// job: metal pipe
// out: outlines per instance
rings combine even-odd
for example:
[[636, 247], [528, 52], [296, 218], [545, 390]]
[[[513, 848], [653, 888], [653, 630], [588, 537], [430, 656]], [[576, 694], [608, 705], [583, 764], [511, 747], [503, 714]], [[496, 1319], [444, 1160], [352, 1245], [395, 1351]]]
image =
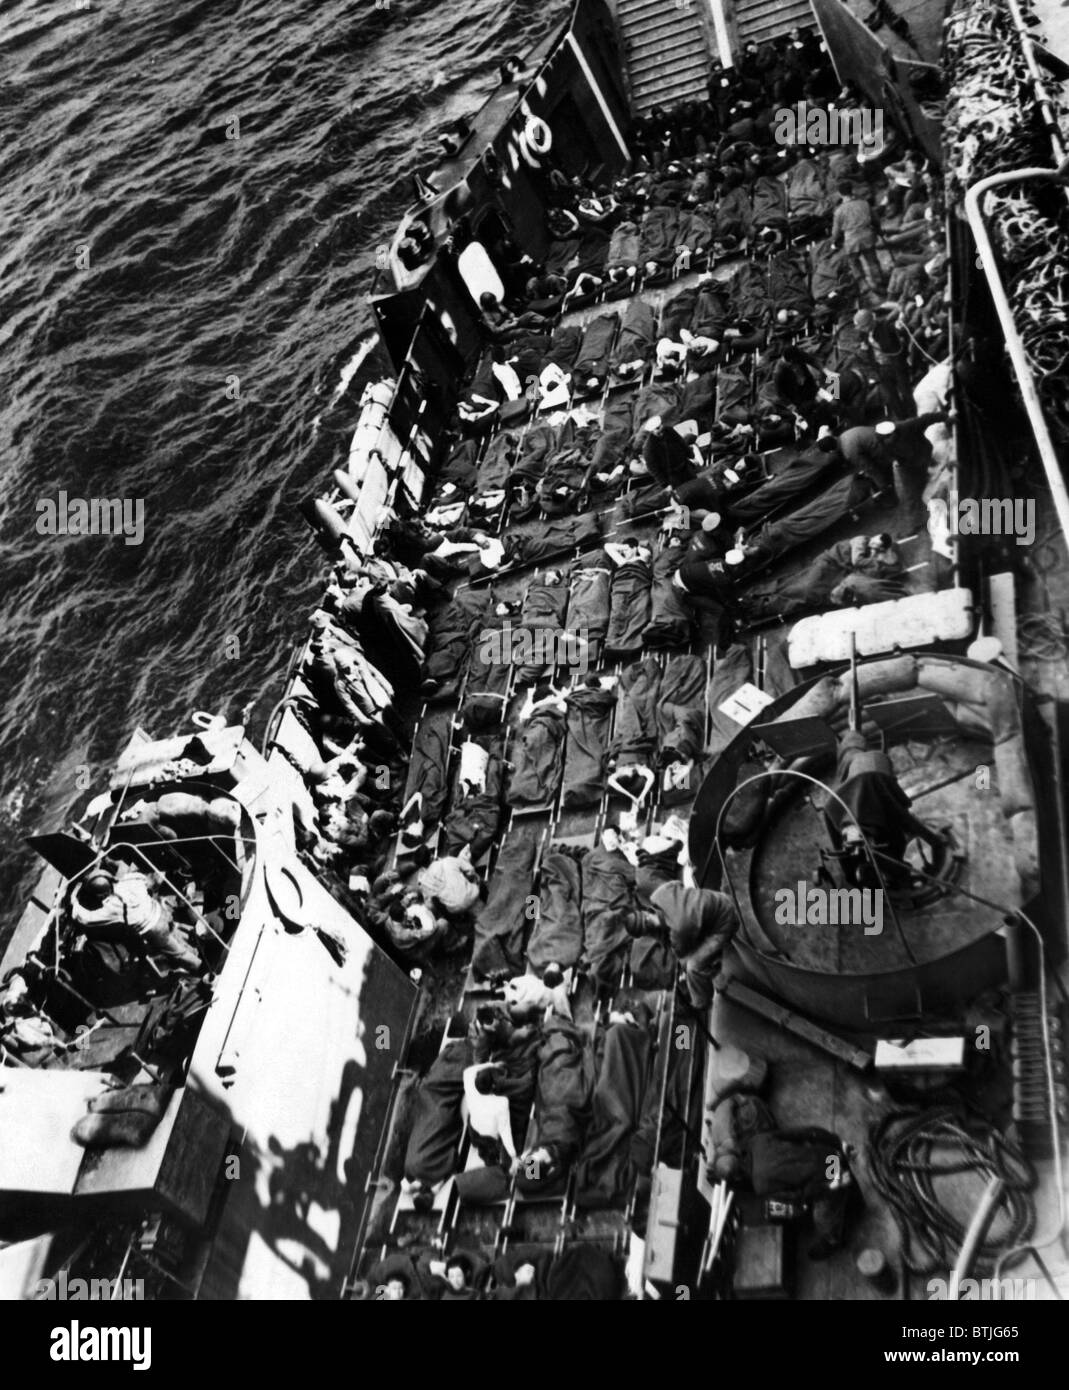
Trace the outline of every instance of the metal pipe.
[[998, 1205], [1004, 1195], [1006, 1184], [1003, 1176], [995, 1176], [988, 1184], [980, 1198], [965, 1234], [959, 1254], [951, 1275], [947, 1296], [948, 1300], [959, 1301], [961, 1280], [969, 1276], [976, 1259], [977, 1253], [984, 1242], [995, 1216]]
[[1026, 410], [1035, 438], [1063, 535], [1069, 543], [1069, 498], [1059, 459], [1053, 445], [1030, 365], [1008, 301], [991, 241], [983, 221], [980, 200], [990, 189], [1007, 184], [1035, 180], [1058, 182], [1064, 179], [1069, 163], [1067, 159], [1055, 170], [1031, 167], [994, 174], [973, 184], [965, 194], [965, 212], [974, 236]]

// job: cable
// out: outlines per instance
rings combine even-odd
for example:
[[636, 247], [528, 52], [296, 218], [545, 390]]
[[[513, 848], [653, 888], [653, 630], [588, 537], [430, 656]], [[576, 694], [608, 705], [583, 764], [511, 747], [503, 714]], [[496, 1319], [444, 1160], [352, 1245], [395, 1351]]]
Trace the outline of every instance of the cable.
[[1038, 978], [1041, 1028], [1043, 1044], [1055, 1182], [1058, 1201], [1057, 1229], [1045, 1239], [1022, 1243], [1005, 1252], [996, 1263], [994, 1273], [997, 1278], [1004, 1263], [1015, 1255], [1031, 1251], [1039, 1263], [1038, 1251], [1063, 1239], [1066, 1225], [1066, 1197], [1064, 1185], [1060, 1132], [1052, 1050], [1049, 1027], [1049, 1011], [1047, 993], [1046, 947], [1041, 932], [1033, 920], [1021, 908], [1008, 908], [969, 892], [958, 885], [936, 879], [922, 870], [913, 869], [918, 876], [940, 884], [944, 888], [1006, 914], [1007, 920], [1020, 920], [1031, 930], [1036, 939], [1039, 952]]
[[1018, 620], [1018, 654], [1023, 658], [1043, 662], [1056, 662], [1066, 660], [1069, 655], [1069, 635], [1061, 617], [1052, 613], [1021, 616]]
[[[947, 1108], [932, 1111], [913, 1108], [890, 1111], [870, 1127], [868, 1138], [868, 1163], [874, 1186], [890, 1207], [900, 1234], [902, 1259], [907, 1270], [920, 1276], [953, 1267], [966, 1234], [966, 1225], [941, 1202], [934, 1185], [934, 1179], [972, 1171], [988, 1180], [999, 1178], [1005, 1186], [995, 1209], [1005, 1211], [1010, 1228], [1000, 1235], [997, 1245], [988, 1239], [976, 1249], [976, 1267], [981, 1270], [999, 1267], [1008, 1257], [998, 1252], [1010, 1241], [1014, 1252], [1027, 1247], [1035, 1222], [1035, 1205], [1031, 1194], [1037, 1181], [1035, 1172], [1020, 1149], [982, 1117]], [[937, 1150], [946, 1156], [937, 1159]]]

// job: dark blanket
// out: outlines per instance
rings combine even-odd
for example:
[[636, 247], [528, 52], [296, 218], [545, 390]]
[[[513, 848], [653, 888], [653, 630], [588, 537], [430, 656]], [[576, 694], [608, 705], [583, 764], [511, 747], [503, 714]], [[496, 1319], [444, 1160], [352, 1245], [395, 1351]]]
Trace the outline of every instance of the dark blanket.
[[579, 1242], [566, 1248], [551, 1265], [548, 1278], [547, 1298], [553, 1301], [619, 1301], [623, 1296], [624, 1282], [621, 1268], [609, 1252], [601, 1248]]
[[569, 597], [566, 621], [566, 631], [597, 650], [603, 642], [608, 628], [612, 571], [612, 564], [603, 550], [596, 550], [577, 561], [571, 571]]
[[667, 300], [662, 309], [661, 328], [661, 336], [680, 342], [680, 330], [690, 327], [698, 294], [697, 288], [692, 286], [683, 290]]
[[562, 807], [566, 809], [596, 805], [601, 801], [605, 783], [609, 732], [616, 699], [614, 692], [584, 685], [567, 696], [567, 741], [562, 801]]
[[773, 559], [819, 534], [845, 516], [872, 494], [871, 486], [865, 478], [849, 475], [840, 479], [805, 505], [774, 522], [764, 525], [757, 537], [759, 546], [758, 561]]
[[769, 175], [764, 175], [757, 179], [752, 188], [753, 222], [755, 228], [784, 228], [787, 223], [788, 204], [786, 187], [779, 177]]
[[831, 210], [831, 202], [826, 192], [818, 165], [812, 159], [801, 159], [791, 168], [786, 181], [789, 215], [792, 222], [825, 217]]
[[546, 357], [547, 365], [552, 364], [556, 365], [566, 372], [571, 370], [578, 354], [582, 338], [582, 331], [578, 325], [560, 325], [554, 331]]
[[658, 738], [656, 710], [660, 687], [660, 670], [655, 658], [649, 657], [626, 668], [619, 677], [617, 719], [610, 751], [618, 767], [633, 763], [649, 763]]
[[574, 263], [568, 270], [569, 278], [574, 280], [582, 273], [601, 277], [605, 269], [611, 238], [610, 232], [600, 225], [586, 225], [581, 231]]
[[553, 803], [559, 785], [563, 767], [566, 726], [564, 714], [556, 706], [538, 709], [528, 718], [519, 724], [510, 752], [513, 769], [509, 785], [509, 800], [511, 805], [526, 807]]
[[505, 537], [507, 564], [517, 567], [535, 564], [548, 559], [566, 556], [573, 549], [586, 547], [600, 539], [600, 525], [596, 515], [587, 514], [576, 517], [561, 518], [551, 521], [527, 523], [508, 530]]
[[722, 368], [719, 373], [717, 382], [718, 394], [718, 411], [720, 419], [730, 424], [741, 423], [748, 420], [751, 394], [751, 384], [749, 375], [736, 366]]
[[545, 473], [537, 488], [538, 501], [543, 515], [550, 517], [562, 516], [570, 512], [585, 510], [586, 487], [592, 456], [601, 431], [592, 423], [577, 431], [565, 446], [559, 448], [547, 459]]
[[580, 1149], [590, 1116], [592, 1082], [589, 1050], [581, 1032], [571, 1021], [554, 1016], [547, 1023], [538, 1058], [538, 1078], [535, 1099], [532, 1149], [547, 1148], [552, 1156], [548, 1162], [521, 1165], [516, 1185], [525, 1193], [548, 1193], [560, 1190]]
[[683, 546], [672, 546], [662, 550], [654, 557], [652, 586], [650, 591], [651, 615], [643, 633], [643, 645], [648, 648], [678, 647], [690, 641], [692, 627], [691, 614], [681, 590], [673, 584], [673, 577], [686, 556]]
[[753, 262], [744, 262], [730, 288], [731, 302], [737, 318], [758, 325], [762, 324], [775, 308], [769, 293], [765, 270]]
[[657, 335], [657, 316], [651, 306], [637, 296], [629, 304], [623, 318], [618, 338], [612, 353], [611, 363], [614, 369], [623, 364], [638, 360], [648, 362], [652, 357]]
[[448, 792], [448, 766], [452, 719], [452, 713], [447, 710], [435, 710], [423, 719], [418, 727], [410, 760], [404, 796], [405, 803], [416, 791], [422, 794], [423, 819], [429, 828], [439, 823], [446, 804]]
[[730, 237], [741, 239], [748, 237], [751, 231], [753, 222], [753, 206], [747, 190], [742, 187], [736, 187], [722, 196], [719, 201], [715, 217], [715, 230], [717, 238]]
[[635, 221], [623, 221], [616, 227], [611, 236], [606, 261], [606, 269], [610, 270], [617, 267], [628, 267], [637, 265], [640, 247], [640, 229]]
[[715, 284], [710, 284], [703, 287], [696, 300], [690, 326], [691, 331], [697, 336], [712, 338], [719, 342], [723, 340], [723, 331], [732, 321], [728, 296], [723, 287]]
[[731, 523], [748, 526], [763, 519], [789, 502], [806, 494], [823, 481], [832, 478], [843, 466], [837, 453], [823, 451], [815, 447], [799, 455], [780, 468], [777, 474], [744, 498], [732, 499], [729, 509]]
[[703, 750], [705, 727], [706, 665], [700, 656], [678, 653], [670, 658], [662, 677], [656, 709], [659, 760], [688, 762], [697, 759]]
[[533, 488], [544, 476], [547, 460], [558, 445], [558, 434], [556, 429], [544, 423], [531, 429], [525, 437], [509, 476], [509, 484], [514, 491], [522, 482]]
[[478, 440], [465, 440], [455, 447], [439, 471], [435, 485], [435, 499], [440, 500], [445, 483], [453, 483], [461, 496], [469, 495], [474, 487], [477, 471], [475, 462], [478, 449]]
[[543, 259], [544, 270], [547, 275], [563, 275], [571, 278], [576, 269], [581, 242], [578, 236], [557, 238], [550, 242]]
[[527, 948], [527, 958], [534, 971], [539, 974], [554, 961], [564, 969], [578, 962], [582, 950], [581, 891], [580, 867], [574, 856], [552, 846], [543, 858], [539, 876], [540, 884], [538, 917]]
[[713, 755], [720, 753], [742, 729], [741, 725], [720, 710], [719, 706], [731, 696], [744, 683], [750, 680], [752, 675], [752, 659], [749, 644], [735, 643], [722, 655], [715, 657], [713, 672], [709, 687], [709, 703], [712, 726], [712, 731], [709, 742], [709, 752]]
[[640, 259], [643, 264], [652, 261], [662, 265], [666, 264], [674, 258], [676, 252], [680, 222], [678, 209], [669, 206], [651, 207], [643, 216], [640, 235]]
[[444, 824], [444, 850], [447, 855], [456, 855], [466, 845], [470, 845], [472, 859], [477, 862], [495, 840], [501, 825], [505, 768], [502, 753], [503, 742], [500, 736], [487, 734], [475, 740], [489, 751], [484, 790], [467, 790], [460, 782], [460, 768], [457, 773], [450, 810]]
[[405, 1154], [403, 1174], [411, 1181], [434, 1185], [443, 1181], [454, 1172], [458, 1145], [462, 1131], [461, 1104], [463, 1097], [463, 1072], [474, 1060], [472, 1044], [465, 1040], [449, 1044], [434, 1062], [419, 1086], [415, 1102], [413, 1124]]
[[693, 254], [707, 252], [713, 249], [716, 232], [713, 214], [708, 207], [699, 206], [681, 215], [678, 237], [678, 244], [685, 247]]
[[344, 600], [341, 606], [341, 618], [351, 632], [358, 636], [365, 651], [375, 653], [375, 666], [398, 691], [412, 689], [418, 681], [423, 658], [423, 646], [427, 633], [424, 623], [413, 614], [409, 604], [398, 602], [390, 593], [371, 590], [358, 599], [355, 595]]
[[788, 252], [781, 252], [771, 259], [769, 270], [769, 285], [771, 297], [777, 310], [786, 309], [797, 314], [808, 315], [813, 309], [806, 268], [799, 258]]
[[845, 252], [834, 248], [830, 238], [812, 244], [809, 251], [809, 276], [810, 292], [814, 300], [823, 300], [832, 292], [845, 296], [851, 295], [855, 288], [854, 276]]
[[642, 388], [632, 403], [632, 432], [637, 432], [645, 422], [655, 415], [659, 415], [666, 426], [677, 422], [682, 419], [680, 408], [682, 397], [682, 388], [676, 384], [665, 382], [654, 382]]
[[616, 393], [611, 395], [603, 413], [601, 435], [593, 454], [591, 468], [592, 475], [597, 472], [608, 473], [618, 464], [624, 461], [631, 441], [633, 429], [633, 401], [625, 394]]
[[605, 642], [605, 651], [618, 654], [637, 653], [642, 647], [643, 635], [651, 615], [651, 598], [652, 570], [649, 561], [638, 557], [618, 565], [612, 579], [609, 622]]
[[685, 382], [680, 410], [683, 419], [696, 421], [700, 432], [706, 432], [714, 422], [717, 397], [717, 387], [715, 375], [711, 373], [703, 373]]
[[426, 675], [439, 682], [438, 696], [443, 699], [455, 693], [464, 674], [472, 640], [491, 614], [493, 603], [492, 595], [486, 591], [461, 589], [450, 602], [430, 617], [426, 662]]
[[531, 1105], [534, 1098], [542, 1039], [541, 1029], [534, 1024], [512, 1028], [505, 1036], [492, 1039], [482, 1038], [476, 1043], [474, 1059], [476, 1063], [491, 1062], [505, 1071], [495, 1083], [495, 1093], [504, 1096], [509, 1102], [510, 1126], [517, 1151], [521, 1151], [527, 1131]]
[[463, 713], [467, 725], [471, 730], [501, 723], [504, 715], [504, 700], [513, 667], [512, 650], [515, 629], [510, 622], [496, 616], [479, 630], [473, 643], [468, 665], [468, 679], [465, 687]]
[[542, 660], [538, 654], [552, 652], [551, 636], [560, 633], [568, 605], [569, 593], [567, 581], [559, 576], [556, 583], [536, 581], [529, 586], [522, 606], [514, 642], [526, 639], [532, 654], [532, 660], [518, 665], [517, 680], [520, 686], [534, 684], [553, 669], [556, 663], [554, 659]]
[[[661, 1162], [673, 1166], [680, 1163], [686, 1135], [686, 1118], [688, 1111], [688, 1089], [691, 1055], [684, 1047], [666, 1046], [658, 1050], [654, 1065], [654, 1075], [646, 1089], [640, 1122], [631, 1141], [630, 1150], [635, 1172], [642, 1178], [652, 1172], [655, 1153]], [[636, 1233], [645, 1236], [644, 1214], [641, 1207], [636, 1214]], [[662, 1110], [661, 1097], [663, 1093], [665, 1103]]]
[[610, 243], [609, 235], [600, 227], [588, 226], [575, 236], [555, 240], [551, 243], [544, 260], [544, 268], [547, 274], [560, 274], [566, 276], [569, 282], [574, 282], [582, 272], [599, 276], [604, 268]]
[[522, 974], [524, 967], [524, 942], [533, 922], [535, 902], [533, 880], [543, 827], [521, 819], [514, 824], [498, 854], [486, 901], [478, 910], [475, 918], [472, 969], [478, 976], [486, 976], [506, 970]]
[[848, 583], [850, 602], [871, 603], [899, 597], [905, 592], [901, 563], [893, 556], [878, 569], [863, 562], [856, 569], [852, 556], [853, 541], [845, 540], [823, 552], [800, 574], [753, 588], [744, 595], [745, 613], [752, 619], [768, 615], [787, 617], [807, 610], [824, 608], [829, 604], [832, 592], [838, 585]]
[[476, 474], [475, 493], [480, 494], [504, 489], [506, 483], [518, 457], [518, 436], [508, 433], [501, 433], [491, 440], [484, 454], [477, 464]]
[[585, 389], [591, 390], [604, 381], [609, 372], [611, 354], [619, 323], [619, 316], [614, 313], [595, 318], [586, 326], [580, 348], [573, 369], [573, 374], [578, 384]]
[[673, 428], [665, 428], [654, 432], [646, 433], [643, 447], [643, 458], [650, 477], [664, 488], [675, 488], [689, 481], [695, 475], [696, 467], [691, 447]]
[[596, 980], [604, 986], [618, 982], [629, 941], [623, 917], [634, 907], [635, 871], [629, 860], [618, 850], [609, 850], [597, 845], [584, 856], [582, 863], [583, 958], [587, 961]]
[[616, 1023], [609, 1027], [601, 1041], [600, 1057], [592, 1106], [592, 1118], [576, 1174], [576, 1202], [579, 1207], [596, 1208], [622, 1206], [628, 1201], [637, 1175], [631, 1146], [641, 1120], [651, 1066], [653, 1043], [649, 1029], [629, 1023]]

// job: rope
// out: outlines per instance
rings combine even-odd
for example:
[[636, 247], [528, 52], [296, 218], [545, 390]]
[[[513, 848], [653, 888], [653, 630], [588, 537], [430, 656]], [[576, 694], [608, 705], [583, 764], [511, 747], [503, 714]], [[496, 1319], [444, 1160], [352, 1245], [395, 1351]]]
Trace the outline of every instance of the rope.
[[1026, 1244], [1035, 1225], [1035, 1205], [1031, 1194], [1036, 1182], [1035, 1172], [1019, 1148], [983, 1118], [948, 1108], [937, 1110], [904, 1109], [890, 1112], [869, 1128], [868, 1161], [873, 1184], [892, 1211], [899, 1233], [904, 1268], [920, 1276], [953, 1268], [966, 1234], [966, 1225], [942, 1203], [934, 1187], [934, 1178], [974, 1171], [984, 1182], [1000, 1177], [1005, 1185], [995, 1211], [1005, 1211], [1006, 1224], [997, 1241], [987, 1240], [977, 1249], [976, 1268], [982, 1272], [993, 1268], [1001, 1250]]
[[918, 352], [932, 364], [936, 366], [939, 360], [927, 351], [913, 334], [908, 326], [904, 321], [900, 320], [900, 326]]
[[1057, 662], [1069, 658], [1069, 635], [1060, 616], [1050, 613], [1028, 615], [1018, 618], [1018, 652], [1021, 657], [1042, 662]]

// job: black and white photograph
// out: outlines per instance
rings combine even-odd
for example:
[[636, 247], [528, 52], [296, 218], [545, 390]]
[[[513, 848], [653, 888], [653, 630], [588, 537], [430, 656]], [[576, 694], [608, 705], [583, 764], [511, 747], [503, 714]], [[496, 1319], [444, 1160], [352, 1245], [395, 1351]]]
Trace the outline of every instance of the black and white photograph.
[[[313, 1327], [297, 1304], [439, 1301], [749, 1303], [735, 1334], [791, 1369], [796, 1335], [842, 1336], [842, 1374], [898, 1362], [1039, 1367], [1069, 1276], [1069, 7], [1054, 0], [0, 0], [0, 1296], [35, 1375], [175, 1368], [199, 1337], [221, 1337], [219, 1370], [245, 1366], [215, 1313], [172, 1305], [288, 1304], [247, 1324], [296, 1345]], [[354, 1310], [324, 1329], [339, 1355], [375, 1319]]]

